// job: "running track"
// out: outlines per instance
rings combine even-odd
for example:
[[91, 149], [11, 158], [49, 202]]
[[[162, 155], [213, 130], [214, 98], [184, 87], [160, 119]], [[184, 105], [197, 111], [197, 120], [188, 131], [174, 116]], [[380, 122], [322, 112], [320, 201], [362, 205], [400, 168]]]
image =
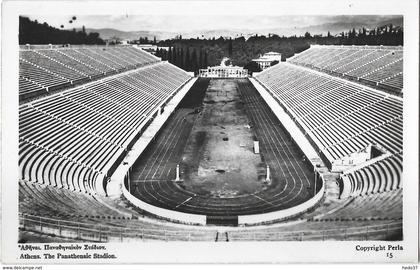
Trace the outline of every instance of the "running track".
[[[269, 212], [289, 208], [302, 203], [314, 195], [313, 184], [313, 176], [312, 167], [302, 160], [302, 155], [296, 145], [290, 140], [288, 135], [283, 129], [279, 121], [269, 108], [248, 79], [235, 79], [240, 94], [249, 118], [252, 124], [252, 130], [260, 142], [260, 150], [265, 162], [270, 166], [272, 175], [272, 184], [268, 189], [255, 193], [233, 198], [218, 198], [201, 196], [188, 191], [172, 181], [175, 177], [175, 166], [179, 163], [190, 132], [194, 124], [195, 115], [189, 113], [192, 109], [178, 108], [168, 121], [166, 126], [151, 145], [144, 156], [133, 169], [131, 176], [131, 191], [133, 195], [150, 204], [164, 208], [188, 213], [201, 214], [214, 217], [234, 217], [240, 215], [245, 215]], [[208, 87], [199, 79], [190, 91], [193, 91], [200, 87]]]

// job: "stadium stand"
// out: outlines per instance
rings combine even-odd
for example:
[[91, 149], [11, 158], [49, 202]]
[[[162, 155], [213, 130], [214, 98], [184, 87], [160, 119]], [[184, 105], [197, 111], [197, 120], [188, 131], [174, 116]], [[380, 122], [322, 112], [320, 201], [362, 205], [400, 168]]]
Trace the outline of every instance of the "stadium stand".
[[402, 187], [401, 177], [402, 173], [402, 156], [398, 154], [379, 161], [355, 171], [342, 173], [341, 179], [348, 178], [346, 179], [350, 184], [350, 193], [352, 196], [363, 195], [367, 195], [372, 193], [383, 192], [397, 189]]
[[[258, 74], [256, 78], [295, 121], [329, 165], [370, 145], [375, 145], [386, 153], [386, 157], [354, 170], [343, 171], [339, 184], [348, 183], [349, 195], [334, 198], [327, 196], [314, 208], [300, 215], [277, 223], [246, 227], [196, 226], [171, 222], [144, 212], [123, 199], [104, 197], [98, 190], [129, 148], [160, 109], [190, 78], [187, 73], [142, 51], [127, 46], [123, 47], [95, 47], [25, 50], [20, 51], [19, 94], [21, 101], [36, 98], [19, 106], [19, 163], [20, 169], [19, 190], [20, 234], [34, 233], [44, 240], [52, 236], [59, 240], [108, 242], [123, 241], [242, 241], [364, 240], [402, 239], [402, 98], [313, 70], [306, 67], [337, 72], [358, 78], [361, 83], [364, 79], [402, 91], [402, 48], [347, 46], [314, 46], [289, 61], [298, 64], [280, 63]], [[257, 100], [242, 81], [241, 92], [247, 103], [255, 105]], [[152, 183], [143, 195], [156, 196], [160, 193]], [[248, 112], [252, 115], [262, 115], [260, 105]], [[55, 89], [66, 89], [59, 93], [40, 97]], [[242, 197], [240, 210], [249, 202]], [[169, 189], [168, 198], [176, 193]]]
[[68, 218], [77, 220], [80, 218], [85, 221], [90, 219], [101, 218], [105, 218], [122, 219], [131, 218], [135, 212], [131, 212], [126, 209], [111, 207], [109, 201], [103, 201], [103, 198], [91, 196], [84, 193], [74, 192], [67, 189], [54, 188], [53, 186], [34, 183], [29, 181], [21, 181], [19, 183], [20, 211], [31, 215], [36, 214], [43, 217]]
[[[188, 74], [165, 62], [149, 65], [135, 70], [98, 81], [25, 104], [20, 106], [19, 115], [19, 135], [21, 179], [55, 186], [88, 193], [96, 193], [96, 187], [104, 177], [108, 176], [116, 160], [123, 155], [133, 139], [138, 136], [148, 119], [190, 78]], [[32, 58], [36, 52], [26, 51], [23, 56], [37, 63], [45, 63], [47, 58]], [[57, 56], [58, 52], [53, 53], [49, 51], [48, 56]], [[62, 69], [67, 72], [74, 69]]]
[[101, 196], [93, 196], [68, 190], [26, 181], [19, 181], [19, 190], [20, 210], [22, 214], [21, 225], [27, 232], [32, 230], [51, 234], [53, 232], [62, 237], [107, 242], [116, 238], [118, 242], [123, 237], [127, 239], [163, 240], [214, 241], [216, 230], [190, 226], [180, 227], [164, 221], [140, 216], [138, 212], [119, 205], [112, 200]]
[[349, 196], [362, 195], [393, 190], [402, 187], [401, 179], [402, 169], [402, 99], [397, 97], [325, 74], [304, 67], [300, 67], [287, 63], [281, 63], [257, 75], [257, 79], [273, 94], [278, 101], [300, 126], [303, 131], [310, 139], [326, 161], [331, 167], [336, 161], [361, 150], [372, 144], [379, 146], [391, 155], [391, 157], [355, 171], [349, 174], [343, 174], [341, 178], [341, 195]]
[[333, 77], [285, 63], [282, 63], [260, 74], [256, 77], [276, 98], [287, 109], [324, 154], [329, 163], [346, 155], [350, 154], [371, 144], [378, 144], [394, 154], [402, 152], [402, 100], [399, 98]]
[[[335, 212], [326, 214], [316, 219], [319, 221], [336, 220], [338, 219], [342, 221], [359, 220], [378, 220], [376, 219], [392, 220], [396, 221], [401, 219], [402, 215], [402, 189], [396, 189], [396, 190], [379, 193], [374, 195], [362, 196], [351, 198], [348, 204], [343, 207], [339, 208]], [[386, 214], [384, 214], [384, 209], [386, 209]]]
[[383, 89], [389, 90], [396, 94], [402, 94], [403, 86], [403, 50], [401, 46], [328, 46], [312, 45], [311, 48], [287, 60], [291, 63], [305, 66], [323, 71], [340, 76], [344, 76], [372, 86], [377, 86]]
[[[385, 239], [395, 233], [401, 231], [401, 189], [362, 197], [356, 197], [337, 201], [331, 204], [322, 205], [312, 212], [298, 219], [293, 219], [280, 224], [256, 226], [243, 228], [204, 226], [196, 226], [172, 223], [167, 221], [140, 215], [137, 211], [126, 205], [119, 204], [101, 196], [92, 196], [67, 190], [25, 181], [19, 181], [20, 213], [20, 229], [24, 232], [31, 232], [57, 236], [59, 240], [66, 239], [103, 242], [118, 241], [153, 241], [157, 240], [174, 241], [248, 241], [252, 240], [263, 241], [339, 240], [360, 240]], [[387, 210], [385, 215], [383, 209]]]
[[19, 55], [19, 73], [20, 77], [19, 84], [19, 93], [20, 101], [24, 101], [48, 93], [53, 90], [64, 89], [82, 83], [100, 78], [111, 74], [118, 73], [153, 63], [158, 62], [159, 58], [130, 46], [112, 47], [99, 46], [97, 47], [36, 49], [24, 50], [20, 50]]

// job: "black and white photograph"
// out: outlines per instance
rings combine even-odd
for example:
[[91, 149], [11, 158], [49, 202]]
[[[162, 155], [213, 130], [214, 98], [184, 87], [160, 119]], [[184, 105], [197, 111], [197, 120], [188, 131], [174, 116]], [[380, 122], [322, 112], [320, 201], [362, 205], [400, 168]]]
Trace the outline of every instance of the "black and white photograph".
[[[9, 42], [2, 38], [3, 64], [10, 67], [2, 77], [2, 119], [2, 208], [9, 208], [14, 223], [1, 228], [4, 240], [5, 230], [11, 230], [9, 248], [15, 262], [69, 263], [86, 262], [195, 262], [194, 258], [172, 255], [161, 260], [158, 256], [146, 258], [132, 252], [136, 247], [147, 250], [188, 248], [192, 251], [205, 246], [196, 262], [212, 262], [212, 245], [231, 253], [227, 245], [243, 245], [257, 253], [255, 262], [316, 261], [315, 255], [291, 254], [300, 244], [319, 248], [319, 256], [329, 244], [339, 253], [340, 245], [348, 247], [349, 254], [329, 261], [349, 262], [351, 256], [360, 256], [355, 262], [417, 262], [418, 220], [418, 12], [409, 6], [419, 7], [417, 1], [407, 1], [407, 5], [389, 0], [374, 13], [375, 1], [348, 3], [344, 1], [334, 10], [319, 12], [331, 2], [323, 1], [312, 11], [284, 1], [243, 2], [237, 1], [206, 2], [180, 1], [156, 2], [73, 2], [43, 1], [31, 3], [16, 1], [8, 7], [12, 12], [2, 19], [2, 30], [12, 21], [14, 34]], [[214, 262], [253, 262], [251, 258], [229, 257], [215, 252]], [[264, 245], [290, 250], [276, 259], [275, 248], [264, 255]], [[15, 53], [4, 55], [9, 46]], [[4, 88], [6, 75], [10, 87]]]

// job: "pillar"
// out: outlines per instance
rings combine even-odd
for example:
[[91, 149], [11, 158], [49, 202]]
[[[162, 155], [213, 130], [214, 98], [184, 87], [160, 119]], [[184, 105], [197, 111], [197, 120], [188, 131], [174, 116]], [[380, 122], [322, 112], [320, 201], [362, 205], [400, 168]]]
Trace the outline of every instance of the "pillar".
[[176, 176], [175, 181], [177, 182], [181, 181], [180, 176], [179, 164], [177, 164], [176, 169]]
[[255, 154], [259, 154], [260, 153], [259, 148], [259, 141], [254, 141], [254, 152]]
[[271, 184], [270, 169], [270, 168], [267, 164], [267, 168], [266, 166], [267, 169], [267, 172], [265, 182], [269, 184]]

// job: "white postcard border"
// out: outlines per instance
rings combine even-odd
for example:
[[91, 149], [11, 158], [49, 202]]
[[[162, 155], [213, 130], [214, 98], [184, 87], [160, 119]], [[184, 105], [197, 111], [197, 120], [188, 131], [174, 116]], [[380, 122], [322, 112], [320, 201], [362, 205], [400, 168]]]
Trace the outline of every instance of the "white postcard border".
[[388, 0], [384, 1], [341, 1], [321, 0], [313, 1], [255, 1], [251, 2], [237, 1], [194, 2], [190, 1], [140, 2], [130, 1], [124, 2], [118, 1], [68, 1], [64, 2], [52, 1], [35, 2], [5, 1], [2, 7], [2, 114], [2, 136], [1, 140], [2, 158], [2, 190], [2, 242], [1, 253], [3, 262], [23, 264], [24, 261], [17, 259], [20, 253], [17, 242], [18, 236], [18, 152], [18, 84], [17, 80], [18, 68], [18, 14], [176, 14], [180, 12], [186, 14], [196, 14], [198, 9], [207, 13], [232, 14], [232, 11], [238, 11], [242, 14], [292, 15], [363, 14], [375, 15], [382, 14], [404, 16], [404, 155], [403, 183], [404, 187], [403, 198], [403, 241], [391, 243], [403, 245], [404, 250], [396, 252], [393, 259], [387, 258], [384, 252], [357, 252], [356, 246], [388, 245], [388, 242], [380, 241], [272, 242], [230, 242], [226, 243], [202, 242], [166, 242], [106, 243], [107, 252], [117, 254], [117, 260], [61, 261], [47, 260], [25, 262], [29, 264], [72, 263], [166, 263], [173, 262], [193, 263], [238, 262], [242, 263], [277, 262], [416, 262], [418, 258], [418, 110], [418, 32], [418, 1], [411, 0], [405, 1]]

